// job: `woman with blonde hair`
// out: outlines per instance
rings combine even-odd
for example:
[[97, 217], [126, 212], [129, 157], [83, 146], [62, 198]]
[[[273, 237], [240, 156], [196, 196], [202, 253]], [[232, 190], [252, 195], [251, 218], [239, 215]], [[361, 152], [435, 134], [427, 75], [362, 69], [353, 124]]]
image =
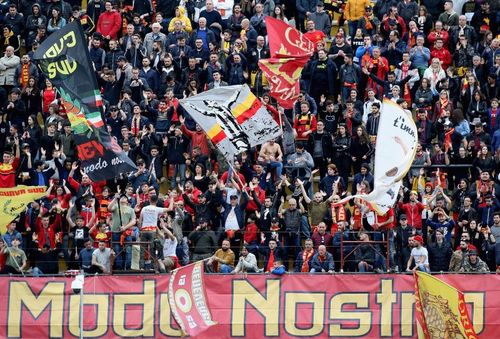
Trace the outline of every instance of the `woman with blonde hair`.
[[427, 78], [430, 82], [430, 87], [434, 95], [437, 96], [438, 92], [436, 88], [440, 81], [446, 78], [446, 74], [441, 65], [441, 61], [437, 58], [433, 58], [431, 63], [430, 65], [424, 72], [423, 78]]

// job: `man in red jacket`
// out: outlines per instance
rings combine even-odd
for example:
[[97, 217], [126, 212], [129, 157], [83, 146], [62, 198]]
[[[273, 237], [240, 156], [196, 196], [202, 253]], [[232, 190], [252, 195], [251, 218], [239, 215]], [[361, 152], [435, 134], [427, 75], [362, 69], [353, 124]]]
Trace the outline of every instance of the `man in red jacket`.
[[121, 17], [119, 13], [113, 9], [112, 1], [106, 1], [105, 6], [106, 11], [102, 13], [99, 17], [97, 24], [97, 32], [101, 33], [105, 39], [109, 40], [118, 38], [118, 33], [121, 29], [122, 21]]
[[434, 49], [432, 49], [431, 53], [431, 57], [429, 61], [430, 63], [433, 58], [437, 58], [441, 61], [441, 65], [444, 70], [446, 70], [452, 63], [452, 57], [450, 53], [447, 48], [444, 48], [444, 42], [442, 38], [437, 38], [434, 44]]
[[201, 154], [208, 157], [210, 155], [210, 151], [208, 143], [208, 139], [205, 133], [197, 123], [196, 126], [196, 131], [189, 130], [185, 125], [185, 119], [183, 116], [179, 116], [179, 120], [181, 123], [181, 129], [184, 134], [191, 140], [191, 150], [198, 146], [200, 148]]
[[401, 214], [406, 214], [408, 220], [408, 224], [413, 227], [417, 229], [422, 229], [422, 211], [426, 208], [422, 203], [418, 201], [418, 195], [416, 191], [412, 191], [410, 194], [410, 201], [407, 203], [403, 203], [402, 198], [402, 195], [398, 204]]

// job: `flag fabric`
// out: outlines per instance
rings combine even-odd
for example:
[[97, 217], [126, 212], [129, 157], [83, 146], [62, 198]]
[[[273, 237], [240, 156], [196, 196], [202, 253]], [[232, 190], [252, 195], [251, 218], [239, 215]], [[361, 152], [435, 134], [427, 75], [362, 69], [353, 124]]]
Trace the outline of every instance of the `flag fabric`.
[[269, 39], [269, 44], [270, 54], [272, 58], [298, 58], [309, 57], [313, 54], [315, 45], [298, 30], [289, 25], [283, 21], [269, 16], [266, 16], [266, 28]]
[[417, 334], [419, 339], [450, 338], [462, 338], [473, 339], [478, 338], [474, 330], [466, 305], [463, 293], [452, 286], [433, 276], [423, 272], [417, 271], [414, 273], [415, 283], [416, 316]]
[[26, 209], [27, 205], [35, 200], [43, 197], [46, 193], [46, 186], [24, 186], [22, 185], [11, 188], [0, 188], [0, 233], [5, 233], [7, 225]]
[[299, 81], [302, 70], [304, 66], [307, 62], [309, 57], [305, 58], [277, 58], [263, 59], [259, 60], [259, 67], [266, 76], [270, 89], [269, 94], [284, 108], [289, 109], [293, 108], [294, 103], [297, 99], [300, 92], [300, 85]]
[[281, 106], [288, 109], [292, 108], [300, 92], [299, 80], [302, 69], [314, 52], [314, 44], [304, 36], [301, 32], [282, 21], [271, 17], [266, 17], [266, 26], [269, 39], [269, 45], [271, 58], [259, 60], [259, 65], [268, 80], [270, 89], [270, 95], [277, 100]]
[[169, 282], [168, 295], [170, 307], [173, 315], [181, 330], [183, 336], [189, 335], [195, 337], [211, 326], [217, 324], [212, 319], [208, 305], [206, 301], [205, 290], [203, 281], [204, 269], [204, 261], [197, 262], [177, 269], [172, 272]]
[[34, 54], [34, 59], [47, 78], [54, 84], [60, 95], [60, 100], [65, 109], [74, 132], [74, 137], [81, 163], [82, 170], [94, 181], [100, 181], [117, 177], [122, 174], [135, 170], [136, 166], [130, 158], [124, 154], [114, 138], [110, 136], [106, 129], [102, 118], [103, 108], [102, 98], [98, 89], [97, 82], [87, 46], [87, 41], [79, 21], [74, 21], [51, 35], [44, 41]]
[[232, 162], [235, 156], [251, 148], [281, 135], [281, 129], [260, 101], [251, 91], [247, 85], [237, 85], [220, 87], [207, 91], [186, 99], [180, 100], [181, 105], [205, 132], [209, 138], [219, 149], [228, 161]]
[[353, 198], [360, 198], [368, 202], [375, 211], [380, 215], [384, 214], [393, 206], [395, 202], [402, 184], [402, 180], [410, 168], [414, 158], [418, 141], [417, 128], [410, 112], [403, 109], [395, 103], [384, 98], [377, 136], [375, 156], [374, 175], [374, 190], [367, 195], [359, 195], [349, 196], [336, 204], [340, 204]]

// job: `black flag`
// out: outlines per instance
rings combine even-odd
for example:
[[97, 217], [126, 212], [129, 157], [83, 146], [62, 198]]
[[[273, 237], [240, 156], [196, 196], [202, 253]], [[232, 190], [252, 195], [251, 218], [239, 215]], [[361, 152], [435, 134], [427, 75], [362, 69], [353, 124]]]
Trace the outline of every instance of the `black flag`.
[[66, 111], [72, 127], [79, 157], [82, 162], [82, 169], [94, 181], [99, 181], [117, 177], [122, 173], [126, 173], [136, 169], [133, 161], [124, 154], [114, 138], [109, 135], [102, 119], [103, 106], [100, 92], [99, 92], [84, 33], [79, 22], [74, 21], [48, 37], [35, 52], [34, 57], [42, 71], [57, 89], [60, 94], [62, 104]]

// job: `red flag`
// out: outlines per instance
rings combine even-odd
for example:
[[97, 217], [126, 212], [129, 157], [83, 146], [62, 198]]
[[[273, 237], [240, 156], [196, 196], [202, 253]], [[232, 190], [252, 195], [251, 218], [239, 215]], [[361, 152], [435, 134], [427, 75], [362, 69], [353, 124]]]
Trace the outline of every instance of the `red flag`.
[[293, 108], [293, 105], [297, 98], [300, 92], [299, 80], [301, 72], [307, 60], [306, 58], [288, 58], [284, 59], [272, 58], [270, 59], [263, 59], [259, 61], [260, 68], [265, 75], [268, 81], [270, 89], [270, 95], [277, 100], [281, 106], [287, 109]]
[[206, 302], [205, 291], [203, 281], [204, 261], [199, 261], [193, 264], [179, 268], [173, 272], [170, 278], [168, 293], [170, 306], [175, 319], [184, 335], [188, 334], [190, 336], [195, 337], [209, 327], [217, 324], [211, 318], [210, 311]]
[[266, 25], [269, 41], [270, 53], [271, 57], [285, 58], [294, 57], [303, 57], [307, 56], [310, 57], [314, 51], [314, 44], [299, 31], [283, 21], [267, 16], [266, 19]]
[[288, 109], [292, 108], [299, 94], [300, 90], [299, 80], [302, 69], [307, 62], [314, 51], [314, 44], [299, 31], [280, 20], [270, 17], [266, 17], [266, 25], [269, 38], [269, 43], [271, 58], [259, 60], [259, 65], [268, 80], [270, 89], [270, 95], [277, 100], [281, 106]]

